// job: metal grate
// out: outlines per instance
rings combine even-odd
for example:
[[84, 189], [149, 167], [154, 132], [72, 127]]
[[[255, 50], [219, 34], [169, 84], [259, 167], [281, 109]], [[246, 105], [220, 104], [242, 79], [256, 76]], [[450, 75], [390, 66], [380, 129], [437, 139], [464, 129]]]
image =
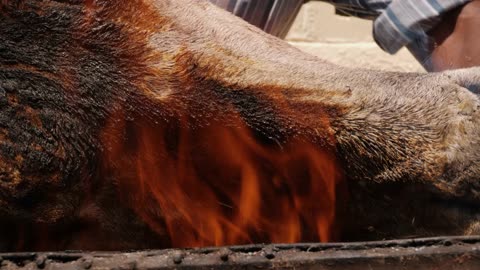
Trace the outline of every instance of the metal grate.
[[480, 236], [475, 237], [450, 237], [370, 242], [319, 244], [265, 245], [236, 246], [219, 248], [187, 249], [176, 249], [153, 251], [129, 252], [81, 252], [77, 251], [53, 253], [35, 253], [1, 254], [2, 268], [9, 269], [139, 269], [284, 269], [383, 269], [381, 270], [410, 269], [420, 270], [427, 269], [480, 269]]

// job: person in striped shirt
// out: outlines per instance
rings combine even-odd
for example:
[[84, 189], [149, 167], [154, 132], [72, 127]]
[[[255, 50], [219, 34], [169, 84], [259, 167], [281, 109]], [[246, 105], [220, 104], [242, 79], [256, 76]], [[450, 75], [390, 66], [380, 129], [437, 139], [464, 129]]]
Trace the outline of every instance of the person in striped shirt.
[[[480, 65], [480, 0], [318, 0], [323, 2], [327, 2], [335, 6], [337, 14], [373, 20], [373, 36], [378, 45], [386, 52], [394, 54], [405, 45], [427, 71], [436, 71]], [[272, 34], [283, 37], [291, 24], [292, 20], [305, 0], [210, 0], [218, 5], [222, 6], [248, 21], [257, 20], [254, 24]]]

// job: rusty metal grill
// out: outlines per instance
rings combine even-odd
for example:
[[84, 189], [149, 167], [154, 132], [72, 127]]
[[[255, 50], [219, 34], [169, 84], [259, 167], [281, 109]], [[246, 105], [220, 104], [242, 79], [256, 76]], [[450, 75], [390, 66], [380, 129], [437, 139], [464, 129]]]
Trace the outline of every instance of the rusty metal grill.
[[140, 269], [275, 269], [394, 269], [480, 269], [480, 236], [475, 237], [446, 237], [389, 241], [323, 244], [295, 244], [291, 245], [283, 244], [236, 246], [217, 248], [187, 249], [177, 249], [129, 252], [89, 252], [73, 251], [46, 253], [12, 253], [0, 254], [2, 269]]

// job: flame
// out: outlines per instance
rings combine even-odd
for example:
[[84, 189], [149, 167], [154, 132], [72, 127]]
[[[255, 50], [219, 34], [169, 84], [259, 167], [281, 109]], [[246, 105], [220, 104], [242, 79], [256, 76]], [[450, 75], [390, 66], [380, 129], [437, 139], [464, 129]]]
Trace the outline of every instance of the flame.
[[[293, 139], [281, 147], [261, 144], [238, 116], [232, 116], [234, 126], [215, 123], [195, 128], [187, 124], [190, 119], [167, 124], [159, 124], [145, 118], [139, 118], [131, 122], [114, 122], [108, 124], [103, 136], [106, 147], [105, 158], [114, 173], [121, 197], [158, 235], [165, 235], [170, 247], [193, 247], [244, 244], [264, 242], [275, 243], [290, 243], [302, 241], [331, 241], [335, 236], [335, 218], [336, 190], [341, 178], [333, 154], [305, 140]], [[114, 119], [123, 119], [124, 115], [118, 116]]]

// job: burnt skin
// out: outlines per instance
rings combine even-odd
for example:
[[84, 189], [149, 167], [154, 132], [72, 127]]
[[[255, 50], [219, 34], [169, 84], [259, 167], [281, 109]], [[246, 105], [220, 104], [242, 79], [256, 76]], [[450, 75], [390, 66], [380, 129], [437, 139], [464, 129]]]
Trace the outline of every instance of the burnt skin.
[[[105, 250], [176, 247], [191, 245], [237, 244], [255, 242], [356, 240], [466, 233], [477, 220], [478, 190], [479, 161], [478, 98], [463, 87], [480, 81], [478, 69], [433, 74], [391, 73], [338, 67], [306, 54], [203, 1], [175, 0], [93, 1], [2, 1], [0, 12], [0, 227], [9, 234], [0, 234], [1, 250], [101, 249]], [[233, 221], [236, 216], [235, 191], [241, 189], [237, 165], [219, 159], [228, 155], [229, 146], [241, 153], [245, 149], [251, 167], [265, 179], [258, 188], [273, 187], [277, 196], [290, 192], [286, 199], [298, 203], [303, 232], [278, 230], [293, 237], [275, 238], [249, 226], [249, 236], [219, 237], [220, 242], [205, 238], [201, 232], [192, 233], [193, 243], [180, 237], [191, 234], [188, 227], [172, 234], [171, 219], [178, 202], [162, 202], [157, 194], [172, 187], [152, 185], [158, 175], [173, 174], [165, 179], [176, 179], [178, 171], [195, 170], [195, 178], [210, 188], [188, 194], [193, 199], [197, 194], [212, 192], [212, 203], [219, 199], [226, 205], [218, 210]], [[329, 230], [312, 234], [317, 222], [302, 214], [304, 209], [322, 216], [321, 224]], [[253, 217], [277, 207], [275, 198], [261, 193], [266, 209], [250, 212]], [[240, 147], [221, 141], [216, 133], [235, 139]], [[344, 205], [345, 184], [342, 179], [348, 180], [350, 204]], [[189, 160], [186, 168], [169, 165], [185, 158]], [[312, 169], [318, 157], [322, 157], [320, 171]], [[191, 221], [204, 222], [201, 216], [194, 215]], [[265, 223], [263, 230], [280, 227]], [[422, 209], [426, 204], [435, 214]], [[230, 169], [228, 173], [221, 170], [222, 165]], [[280, 174], [281, 182], [271, 180]], [[305, 185], [317, 188], [302, 190]]]
[[[41, 248], [58, 249], [73, 241], [68, 237], [83, 239], [82, 223], [91, 223], [77, 217], [85, 215], [88, 221], [92, 215], [99, 219], [104, 219], [92, 201], [105, 200], [100, 194], [110, 191], [89, 192], [93, 189], [105, 189], [91, 180], [98, 177], [98, 152], [101, 147], [98, 137], [109, 111], [115, 106], [113, 96], [125, 97], [127, 92], [135, 92], [133, 73], [124, 69], [125, 64], [134, 69], [136, 64], [127, 63], [133, 56], [125, 55], [117, 44], [128, 43], [118, 27], [109, 22], [91, 21], [91, 10], [81, 3], [26, 1], [28, 2], [10, 1], [2, 5], [1, 20], [2, 27], [1, 61], [1, 88], [3, 93], [1, 110], [2, 140], [1, 149], [2, 171], [2, 214], [9, 230], [12, 234], [1, 234], [9, 239], [5, 250]], [[101, 233], [89, 232], [88, 239], [94, 235], [100, 239], [109, 231], [114, 230], [106, 224], [94, 224], [103, 227]], [[119, 240], [115, 247], [122, 247], [121, 235]], [[59, 227], [64, 233], [62, 237], [58, 236]], [[110, 198], [104, 203], [111, 204]], [[149, 229], [139, 229], [148, 233]]]

